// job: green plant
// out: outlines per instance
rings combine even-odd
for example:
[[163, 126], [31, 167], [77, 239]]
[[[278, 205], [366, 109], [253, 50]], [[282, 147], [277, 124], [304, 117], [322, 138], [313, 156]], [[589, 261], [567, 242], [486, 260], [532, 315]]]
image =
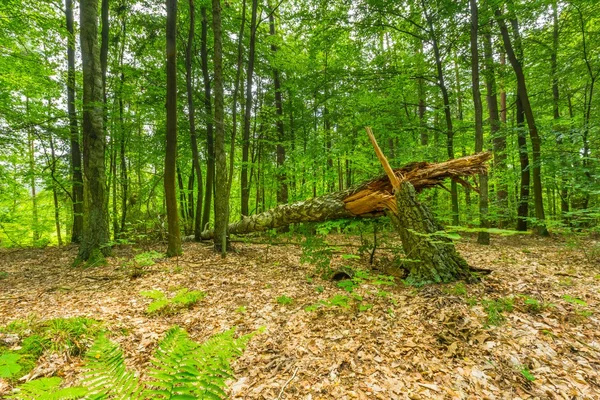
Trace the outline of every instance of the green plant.
[[174, 296], [170, 298], [163, 292], [156, 289], [148, 291], [141, 291], [140, 295], [154, 300], [149, 305], [146, 311], [149, 314], [159, 313], [166, 314], [172, 314], [183, 308], [189, 308], [205, 297], [205, 293], [201, 291], [190, 291], [184, 288], [177, 291]]
[[503, 312], [509, 312], [513, 310], [513, 300], [510, 296], [506, 298], [499, 298], [494, 300], [486, 299], [482, 300], [481, 303], [485, 310], [487, 314], [487, 326], [495, 325], [499, 325], [503, 323], [505, 319]]
[[317, 274], [324, 278], [328, 278], [332, 272], [330, 267], [331, 259], [333, 252], [333, 248], [328, 245], [322, 237], [318, 236], [309, 236], [308, 235], [302, 244], [302, 250], [301, 263], [309, 263], [315, 265]]
[[6, 271], [0, 271], [0, 280], [7, 279], [9, 275]]
[[283, 305], [290, 305], [293, 303], [294, 299], [285, 295], [281, 295], [283, 296], [279, 296], [276, 300], [278, 304]]
[[524, 295], [520, 296], [523, 300], [524, 305], [526, 310], [531, 313], [539, 313], [544, 311], [554, 306], [553, 304], [538, 300], [528, 296]]
[[529, 367], [523, 366], [522, 366], [520, 370], [520, 372], [525, 379], [530, 382], [532, 382], [536, 380], [535, 376], [534, 376], [528, 368]]
[[569, 303], [574, 304], [572, 305], [587, 306], [588, 304], [586, 302], [578, 298], [568, 295], [563, 295], [563, 299]]
[[243, 314], [246, 313], [247, 309], [246, 306], [242, 306], [238, 307], [235, 311], [235, 312]]
[[42, 378], [30, 381], [20, 386], [19, 386], [17, 394], [7, 397], [11, 399], [32, 400], [75, 400], [85, 397], [88, 391], [85, 387], [77, 387], [61, 388], [62, 379], [58, 377], [49, 377], [47, 378]]
[[451, 294], [457, 296], [465, 296], [467, 293], [466, 287], [463, 282], [459, 282], [454, 285], [455, 286], [445, 288], [444, 291], [449, 294]]
[[316, 289], [315, 289], [317, 293], [323, 293], [324, 291], [324, 287], [322, 286], [317, 286]]
[[13, 352], [6, 352], [0, 356], [0, 378], [10, 378], [20, 371], [21, 371], [22, 367], [18, 362], [21, 357], [20, 355]]
[[164, 258], [164, 254], [156, 251], [148, 251], [135, 255], [133, 260], [138, 266], [142, 267], [146, 267], [154, 265], [156, 259]]

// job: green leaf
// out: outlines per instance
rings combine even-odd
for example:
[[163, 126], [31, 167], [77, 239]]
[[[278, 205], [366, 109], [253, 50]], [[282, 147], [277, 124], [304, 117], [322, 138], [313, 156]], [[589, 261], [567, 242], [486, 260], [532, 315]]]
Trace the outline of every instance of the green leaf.
[[11, 377], [20, 371], [22, 367], [17, 363], [21, 357], [20, 355], [11, 352], [7, 352], [0, 356], [0, 378], [9, 378]]

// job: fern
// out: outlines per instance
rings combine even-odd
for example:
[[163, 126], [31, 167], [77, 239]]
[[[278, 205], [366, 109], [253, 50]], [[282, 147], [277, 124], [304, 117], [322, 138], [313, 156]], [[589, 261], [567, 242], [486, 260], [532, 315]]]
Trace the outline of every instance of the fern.
[[141, 398], [141, 387], [139, 382], [133, 373], [127, 371], [124, 360], [123, 354], [118, 345], [107, 339], [103, 333], [97, 339], [86, 355], [87, 364], [87, 370], [83, 382], [94, 398], [102, 399], [110, 396], [117, 399], [136, 399]]
[[176, 398], [186, 398], [195, 399], [194, 393], [197, 389], [194, 384], [198, 366], [195, 357], [198, 348], [198, 344], [189, 339], [187, 333], [177, 326], [168, 331], [165, 337], [159, 344], [152, 361], [153, 368], [149, 373], [150, 378], [154, 380], [149, 384], [157, 389], [149, 389], [146, 393], [146, 397], [160, 399], [169, 399], [173, 396], [179, 396]]
[[51, 377], [33, 380], [24, 384], [19, 387], [19, 391], [15, 394], [8, 397], [9, 399], [30, 400], [75, 400], [84, 398], [88, 392], [87, 388], [81, 387], [60, 388], [60, 386], [62, 379], [58, 377]]
[[205, 297], [205, 293], [201, 291], [190, 291], [185, 288], [178, 290], [172, 298], [168, 298], [165, 293], [159, 290], [141, 291], [140, 295], [154, 300], [148, 307], [146, 312], [149, 314], [156, 313], [161, 313], [168, 314], [176, 312], [179, 309], [192, 306]]
[[19, 372], [22, 368], [18, 362], [21, 357], [20, 355], [12, 352], [8, 352], [0, 355], [0, 378], [9, 378]]

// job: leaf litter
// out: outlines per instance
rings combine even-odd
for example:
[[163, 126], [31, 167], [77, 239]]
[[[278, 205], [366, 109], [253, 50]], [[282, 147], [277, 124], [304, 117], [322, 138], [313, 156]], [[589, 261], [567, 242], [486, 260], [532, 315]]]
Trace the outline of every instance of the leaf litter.
[[[432, 285], [417, 289], [402, 284], [382, 289], [369, 282], [357, 286], [351, 295], [334, 283], [314, 277], [314, 266], [300, 263], [300, 246], [235, 243], [235, 251], [223, 259], [205, 244], [184, 243], [184, 255], [174, 259], [158, 259], [156, 264], [144, 267], [144, 274], [135, 280], [128, 277], [126, 264], [134, 257], [132, 247], [116, 248], [105, 267], [82, 269], [69, 267], [76, 254], [76, 247], [0, 251], [0, 269], [9, 275], [0, 282], [0, 327], [16, 319], [84, 316], [102, 321], [123, 349], [130, 367], [142, 374], [159, 339], [173, 324], [185, 328], [193, 339], [201, 341], [234, 325], [242, 335], [264, 327], [264, 332], [253, 338], [243, 356], [234, 363], [235, 379], [230, 382], [230, 398], [239, 399], [600, 399], [600, 260], [593, 259], [583, 249], [599, 245], [591, 239], [577, 247], [569, 246], [564, 238], [508, 237], [494, 239], [491, 246], [478, 246], [472, 237], [456, 245], [470, 265], [494, 270], [478, 284]], [[171, 315], [146, 315], [149, 300], [139, 295], [140, 291], [157, 289], [167, 292], [183, 288], [205, 292], [207, 296], [193, 307]], [[82, 359], [58, 354], [45, 354], [27, 378], [57, 375], [75, 385], [82, 368]], [[308, 312], [306, 306], [327, 303], [334, 296], [349, 298], [347, 306], [319, 306]], [[13, 387], [4, 379], [0, 383], [0, 396], [8, 394]], [[330, 234], [329, 241], [347, 243], [349, 238]], [[340, 266], [349, 261], [335, 254], [333, 264]], [[283, 295], [294, 300], [280, 305], [277, 300]], [[368, 260], [351, 260], [365, 268]], [[0, 340], [15, 341], [15, 337], [4, 335]], [[159, 243], [150, 249], [160, 251]]]

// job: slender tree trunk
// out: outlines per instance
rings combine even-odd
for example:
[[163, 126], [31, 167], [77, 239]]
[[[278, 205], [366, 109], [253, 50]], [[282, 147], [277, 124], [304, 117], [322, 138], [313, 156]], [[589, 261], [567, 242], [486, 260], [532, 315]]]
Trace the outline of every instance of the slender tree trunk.
[[[60, 207], [58, 199], [57, 183], [56, 176], [56, 157], [53, 138], [50, 134], [49, 140], [51, 155], [50, 171], [52, 180], [52, 188], [54, 208], [54, 214], [56, 231], [57, 235], [58, 245], [61, 246], [63, 245], [61, 230], [60, 217]], [[48, 106], [50, 109], [50, 99], [48, 102]]]
[[177, 146], [177, 74], [176, 51], [177, 23], [177, 0], [167, 0], [166, 49], [167, 91], [166, 105], [167, 111], [166, 144], [165, 161], [164, 182], [168, 224], [168, 246], [166, 254], [168, 258], [182, 254], [180, 231], [179, 226], [179, 217], [177, 207], [177, 197], [175, 184], [176, 174]]
[[65, 5], [66, 23], [68, 35], [67, 42], [68, 74], [67, 79], [67, 96], [70, 136], [70, 152], [71, 164], [72, 186], [72, 212], [73, 216], [71, 242], [76, 243], [81, 243], [83, 227], [83, 182], [81, 154], [79, 136], [79, 132], [75, 107], [75, 41], [73, 23], [73, 9], [72, 0], [65, 0]]
[[[35, 142], [30, 127], [28, 130], [28, 147], [29, 169], [29, 177], [31, 189], [32, 209], [32, 240], [34, 245], [38, 242], [40, 238], [38, 210], [37, 202], [35, 164]], [[29, 114], [29, 97], [26, 100], [26, 113]]]
[[242, 143], [241, 189], [241, 215], [249, 215], [249, 207], [250, 189], [248, 177], [249, 147], [250, 149], [250, 131], [252, 107], [252, 85], [255, 57], [257, 6], [258, 0], [252, 0], [249, 49], [248, 60], [248, 64], [246, 76], [246, 89], [245, 110]]
[[[427, 11], [424, 0], [421, 0], [422, 5], [428, 26], [434, 52], [434, 56], [436, 67], [438, 82], [442, 95], [447, 133], [446, 131], [447, 139], [446, 143], [448, 158], [450, 159], [454, 159], [454, 135], [450, 104], [448, 92], [444, 78], [441, 56], [438, 41], [433, 26], [432, 18]], [[458, 192], [457, 183], [453, 180], [451, 183], [451, 194], [453, 225], [459, 225], [459, 213]]]
[[229, 178], [227, 190], [227, 197], [230, 198], [231, 190], [233, 182], [235, 155], [237, 128], [237, 121], [238, 99], [241, 77], [243, 61], [243, 42], [246, 17], [246, 0], [242, 0], [242, 14], [240, 28], [238, 36], [236, 72], [232, 103], [232, 129], [230, 147], [229, 168], [229, 172], [228, 174]]
[[[278, 185], [277, 188], [277, 204], [284, 204], [288, 202], [288, 189], [287, 178], [285, 168], [286, 151], [284, 145], [285, 140], [281, 86], [279, 71], [275, 65], [272, 69], [275, 94], [275, 105], [277, 118], [276, 123], [278, 135], [276, 149], [276, 177]], [[273, 39], [276, 36], [274, 10], [269, 13], [269, 20], [270, 34]], [[272, 41], [271, 49], [273, 57], [276, 61], [277, 47]]]
[[496, 175], [497, 186], [496, 195], [497, 208], [499, 216], [497, 225], [501, 228], [505, 227], [507, 222], [508, 192], [508, 188], [504, 176], [506, 173], [506, 137], [503, 130], [500, 129], [498, 103], [496, 91], [497, 91], [492, 46], [491, 30], [489, 24], [484, 34], [485, 79], [486, 83], [487, 99], [491, 137], [493, 142], [494, 164], [494, 171]]
[[188, 106], [188, 113], [190, 129], [190, 137], [192, 156], [192, 165], [197, 181], [197, 196], [194, 219], [194, 236], [195, 240], [200, 240], [200, 235], [203, 228], [202, 223], [203, 187], [201, 164], [200, 164], [195, 121], [195, 114], [193, 86], [192, 63], [192, 55], [195, 27], [195, 13], [194, 0], [189, 0], [189, 11], [190, 17], [188, 37], [186, 52], [186, 82]]
[[516, 107], [517, 130], [520, 166], [520, 192], [517, 213], [518, 218], [516, 230], [521, 231], [527, 231], [527, 219], [529, 215], [530, 170], [530, 166], [527, 145], [526, 134], [524, 130], [525, 119], [522, 104], [519, 96], [517, 94]]
[[99, 57], [98, 38], [98, 0], [80, 0], [80, 36], [83, 72], [83, 149], [84, 191], [84, 225], [82, 242], [79, 251], [79, 259], [91, 265], [104, 262], [103, 256], [111, 252], [108, 245], [109, 235], [106, 207], [105, 136], [103, 116], [103, 96], [104, 92]]
[[[495, 13], [499, 24], [506, 52], [517, 78], [518, 91], [525, 116], [529, 129], [529, 134], [532, 146], [533, 163], [532, 170], [534, 193], [534, 197], [535, 213], [537, 221], [535, 229], [538, 234], [543, 235], [549, 235], [545, 225], [545, 219], [543, 199], [543, 191], [541, 177], [541, 139], [538, 132], [528, 94], [522, 65], [515, 52], [510, 38], [508, 30], [501, 11], [498, 8]], [[522, 52], [518, 24], [515, 19], [513, 22], [516, 40], [516, 44], [519, 54]]]
[[204, 193], [205, 197], [203, 205], [202, 227], [209, 223], [213, 191], [214, 191], [215, 165], [215, 161], [213, 129], [213, 118], [211, 100], [211, 87], [208, 66], [208, 59], [207, 38], [208, 26], [206, 5], [201, 7], [202, 24], [201, 39], [201, 67], [203, 76], [204, 88], [204, 104], [207, 129], [207, 169], [205, 191]]
[[212, 5], [214, 44], [213, 62], [214, 66], [215, 118], [215, 164], [216, 168], [215, 175], [216, 180], [215, 203], [215, 237], [214, 242], [216, 250], [220, 251], [223, 258], [226, 253], [228, 245], [227, 231], [229, 212], [229, 200], [227, 194], [228, 181], [227, 172], [225, 146], [224, 108], [223, 68], [222, 61], [222, 34], [221, 11], [221, 4], [220, 0], [212, 0]]
[[[473, 97], [475, 117], [475, 149], [476, 153], [482, 152], [484, 148], [483, 125], [483, 110], [480, 89], [479, 64], [478, 33], [479, 19], [478, 15], [477, 0], [470, 0], [471, 16], [471, 29], [470, 33], [471, 45], [472, 93], [473, 91]], [[489, 229], [488, 212], [488, 177], [486, 172], [479, 174], [479, 182], [480, 194], [479, 201], [480, 227], [483, 229]], [[483, 244], [490, 244], [490, 239], [489, 232], [485, 231], [480, 231], [478, 235], [478, 243]]]
[[418, 112], [420, 135], [420, 140], [421, 146], [427, 146], [429, 142], [429, 135], [427, 129], [425, 118], [426, 106], [426, 98], [425, 85], [423, 77], [424, 73], [423, 68], [424, 60], [422, 60], [423, 48], [423, 41], [419, 40], [418, 54], [419, 54], [418, 66], [418, 70], [419, 76], [417, 80], [418, 92]]
[[122, 13], [119, 14], [122, 19], [121, 47], [119, 61], [121, 71], [120, 75], [119, 106], [120, 144], [120, 174], [122, 195], [121, 208], [121, 217], [120, 232], [122, 235], [125, 230], [125, 226], [127, 215], [127, 205], [129, 184], [128, 183], [128, 177], [126, 155], [126, 133], [124, 116], [123, 92], [125, 80], [125, 75], [123, 69], [123, 62], [126, 39], [126, 20]]

